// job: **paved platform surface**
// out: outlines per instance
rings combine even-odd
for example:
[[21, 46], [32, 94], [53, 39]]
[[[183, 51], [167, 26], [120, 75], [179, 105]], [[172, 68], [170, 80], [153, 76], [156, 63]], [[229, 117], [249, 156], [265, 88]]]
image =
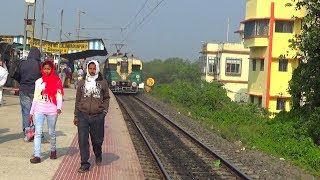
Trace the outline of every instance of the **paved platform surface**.
[[[58, 159], [54, 160], [50, 160], [50, 144], [42, 144], [42, 162], [38, 164], [31, 164], [29, 161], [33, 153], [33, 143], [25, 143], [23, 140], [20, 103], [18, 96], [6, 94], [4, 96], [5, 104], [0, 109], [0, 179], [54, 179], [144, 179], [143, 172], [124, 121], [119, 107], [112, 93], [111, 98], [109, 112], [106, 118], [105, 128], [105, 139], [103, 147], [103, 159], [102, 166], [95, 166], [93, 156], [95, 155], [91, 154], [91, 158], [92, 166], [89, 173], [81, 174], [77, 173], [80, 163], [80, 159], [77, 140], [77, 129], [73, 124], [73, 116], [75, 93], [75, 89], [65, 89], [65, 99], [62, 110], [62, 114], [58, 118], [56, 130], [57, 130], [57, 147]], [[45, 130], [47, 136], [47, 127]]]

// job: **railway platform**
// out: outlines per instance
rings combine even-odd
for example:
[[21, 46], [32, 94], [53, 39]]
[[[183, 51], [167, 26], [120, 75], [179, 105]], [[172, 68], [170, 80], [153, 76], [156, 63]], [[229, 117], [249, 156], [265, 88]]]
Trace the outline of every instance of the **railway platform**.
[[[80, 158], [77, 140], [77, 129], [73, 124], [73, 115], [75, 94], [75, 90], [66, 88], [65, 91], [65, 99], [62, 110], [62, 114], [58, 118], [56, 130], [57, 130], [57, 150], [58, 158], [54, 160], [50, 160], [50, 144], [42, 144], [42, 162], [38, 164], [31, 164], [29, 161], [33, 153], [33, 142], [26, 143], [23, 140], [20, 105], [18, 96], [8, 93], [4, 95], [5, 104], [0, 107], [0, 174], [1, 172], [0, 180], [5, 179], [66, 179], [70, 180], [75, 179], [106, 179], [110, 180], [135, 179], [144, 179], [144, 175], [130, 137], [119, 107], [113, 94], [110, 92], [111, 97], [110, 102], [109, 112], [106, 117], [105, 130], [105, 137], [103, 145], [103, 158], [102, 165], [96, 166], [94, 162], [94, 155], [91, 148], [91, 153], [90, 157], [91, 167], [89, 172], [80, 174], [77, 171], [80, 166]], [[48, 136], [48, 131], [45, 124], [45, 135]]]

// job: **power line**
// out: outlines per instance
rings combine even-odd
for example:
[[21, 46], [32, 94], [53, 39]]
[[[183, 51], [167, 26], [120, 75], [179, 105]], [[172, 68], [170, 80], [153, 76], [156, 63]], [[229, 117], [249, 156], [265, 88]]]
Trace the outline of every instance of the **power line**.
[[127, 41], [128, 38], [130, 33], [132, 33], [137, 30], [140, 25], [155, 11], [164, 0], [162, 0], [156, 4], [146, 16], [144, 16], [137, 26], [132, 31], [128, 32], [127, 37], [126, 35], [126, 39], [125, 37], [122, 42]]
[[144, 22], [146, 18], [150, 16], [154, 11], [164, 0], [162, 0], [149, 12], [150, 13], [146, 15], [139, 24], [140, 25]]
[[71, 40], [69, 36], [71, 35], [71, 33], [67, 33], [70, 35], [68, 36], [67, 37], [66, 33], [63, 33], [65, 37], [69, 40]]
[[124, 28], [118, 27], [111, 27], [107, 28], [101, 27], [94, 27], [92, 28], [82, 28], [80, 29], [89, 30], [115, 30], [122, 29]]
[[124, 28], [125, 29], [127, 29], [134, 21], [140, 13], [142, 11], [149, 0], [146, 0], [141, 7], [137, 13], [134, 17]]

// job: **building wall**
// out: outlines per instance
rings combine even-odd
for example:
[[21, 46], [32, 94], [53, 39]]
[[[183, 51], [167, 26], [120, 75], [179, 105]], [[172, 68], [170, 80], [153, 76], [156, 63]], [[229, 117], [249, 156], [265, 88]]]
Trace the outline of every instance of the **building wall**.
[[[300, 17], [304, 16], [306, 10], [296, 11], [295, 8], [295, 4], [288, 6], [285, 4], [294, 3], [290, 0], [246, 0], [246, 17], [243, 23], [249, 26], [251, 22], [267, 20], [269, 23], [267, 29], [267, 34], [263, 33], [244, 38], [245, 47], [250, 48], [250, 55], [248, 87], [249, 100], [251, 102], [257, 103], [259, 98], [261, 102], [261, 106], [266, 108], [272, 112], [279, 112], [279, 105], [277, 110], [278, 101], [284, 101], [285, 110], [287, 111], [291, 109], [291, 97], [288, 92], [289, 84], [293, 70], [298, 66], [298, 60], [294, 59], [296, 52], [290, 49], [288, 40], [293, 38], [295, 34], [301, 33], [301, 19], [294, 19], [293, 16]], [[275, 32], [277, 21], [293, 22], [293, 33], [281, 32]], [[279, 71], [279, 61], [284, 59], [288, 61], [288, 62], [286, 71]], [[259, 71], [261, 60], [264, 60], [264, 71]], [[254, 59], [256, 62], [256, 72], [252, 69]], [[273, 30], [269, 28], [273, 26]]]
[[247, 102], [248, 97], [247, 93], [247, 89], [248, 85], [247, 83], [238, 83], [234, 82], [236, 83], [225, 83], [224, 88], [228, 89], [227, 90], [227, 95], [232, 101], [239, 102]]
[[[246, 3], [246, 15], [245, 19], [255, 18], [259, 17], [260, 18], [269, 18], [270, 14], [271, 2], [273, 2], [276, 4], [275, 9], [275, 17], [280, 18], [291, 18], [293, 14], [293, 11], [296, 17], [302, 17], [304, 16], [306, 12], [305, 10], [295, 11], [295, 7], [296, 7], [293, 1], [291, 0], [247, 0]], [[289, 3], [293, 4], [291, 6], [287, 6], [285, 5]]]
[[[209, 82], [215, 81], [224, 83], [224, 87], [228, 90], [228, 96], [232, 100], [238, 102], [247, 102], [247, 95], [249, 59], [248, 60], [249, 54], [249, 49], [245, 48], [242, 43], [220, 43], [222, 44], [214, 43], [208, 43], [204, 44], [203, 43], [200, 60], [203, 63], [201, 68], [203, 73], [201, 78]], [[241, 63], [240, 74], [226, 73], [227, 63], [227, 58], [229, 63], [234, 61], [230, 59], [241, 59]], [[218, 59], [216, 66], [217, 70], [216, 73], [209, 73], [209, 60], [214, 58]]]

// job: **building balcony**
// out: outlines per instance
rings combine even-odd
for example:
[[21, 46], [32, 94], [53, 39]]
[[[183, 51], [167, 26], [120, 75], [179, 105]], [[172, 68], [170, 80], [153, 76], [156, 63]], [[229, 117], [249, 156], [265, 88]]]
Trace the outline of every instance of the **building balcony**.
[[270, 37], [266, 36], [253, 36], [251, 37], [245, 38], [244, 41], [244, 47], [248, 48], [255, 47], [267, 47], [269, 42], [268, 39]]

